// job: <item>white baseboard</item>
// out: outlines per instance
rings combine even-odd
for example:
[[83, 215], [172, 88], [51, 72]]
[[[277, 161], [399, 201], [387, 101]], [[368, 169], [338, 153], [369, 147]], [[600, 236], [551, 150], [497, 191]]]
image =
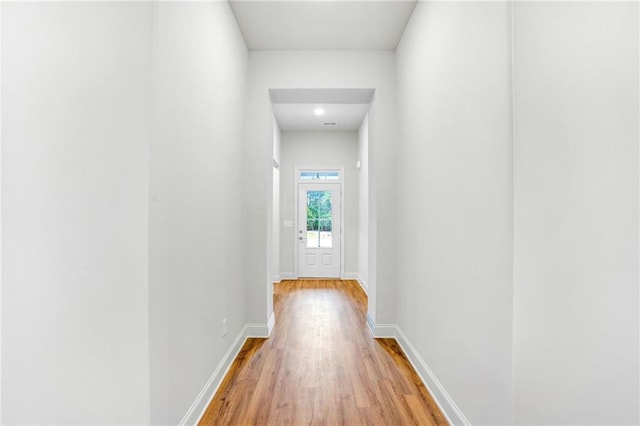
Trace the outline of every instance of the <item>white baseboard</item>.
[[357, 275], [357, 280], [360, 285], [363, 289], [368, 296], [368, 284], [358, 273]]
[[353, 272], [345, 272], [342, 277], [343, 280], [357, 280], [358, 278], [358, 274]]
[[187, 426], [196, 425], [204, 414], [219, 387], [245, 342], [247, 338], [255, 337], [262, 338], [268, 338], [275, 324], [275, 317], [273, 312], [267, 324], [248, 324], [244, 326], [229, 348], [196, 399], [180, 422], [179, 426]]
[[281, 272], [280, 275], [280, 279], [283, 280], [294, 280], [298, 278], [293, 272]]
[[269, 318], [267, 326], [268, 330], [268, 336], [270, 336], [274, 326], [275, 326], [275, 316], [274, 312], [272, 312]]
[[391, 324], [376, 324], [375, 331], [375, 337], [378, 338], [396, 338], [396, 326]]
[[[420, 378], [427, 388], [449, 423], [453, 425], [471, 425], [471, 424], [449, 395], [428, 365], [406, 335], [399, 326], [391, 324], [376, 324], [371, 316], [367, 314], [367, 325], [374, 338], [395, 338]], [[247, 324], [241, 331], [235, 339], [194, 402], [180, 422], [180, 426], [196, 425], [206, 410], [227, 373], [232, 363], [248, 337], [269, 337], [275, 323], [273, 312], [267, 324]]]
[[367, 319], [366, 317], [368, 327], [374, 338], [395, 338], [397, 326], [392, 324], [377, 324], [367, 312]]
[[350, 272], [348, 273], [344, 273], [343, 275], [343, 279], [356, 280], [360, 285], [367, 295], [368, 293], [368, 287], [367, 283], [363, 280], [359, 273], [354, 272]]
[[420, 354], [400, 327], [396, 325], [386, 324], [376, 324], [368, 313], [367, 316], [367, 325], [374, 338], [395, 338], [420, 378], [439, 407], [449, 423], [453, 425], [472, 425], [469, 421], [458, 407]]
[[397, 334], [396, 339], [414, 368], [451, 425], [472, 425], [455, 403], [451, 397], [446, 391], [433, 372], [402, 330], [398, 327], [396, 327]]
[[264, 338], [268, 338], [270, 335], [270, 331], [269, 324], [246, 324], [246, 337]]
[[376, 338], [375, 327], [375, 322], [368, 312], [367, 311], [366, 319], [366, 323], [369, 330], [374, 338]]
[[247, 330], [246, 325], [235, 339], [194, 402], [178, 425], [183, 426], [197, 425], [210, 403], [227, 373], [233, 362], [237, 356], [246, 340]]

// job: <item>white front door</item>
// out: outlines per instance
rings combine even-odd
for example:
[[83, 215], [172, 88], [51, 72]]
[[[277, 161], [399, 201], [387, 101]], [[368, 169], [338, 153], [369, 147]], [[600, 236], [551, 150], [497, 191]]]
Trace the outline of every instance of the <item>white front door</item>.
[[298, 229], [296, 234], [298, 251], [298, 277], [329, 278], [339, 278], [341, 274], [341, 225], [340, 220], [341, 214], [340, 195], [341, 183], [298, 183]]

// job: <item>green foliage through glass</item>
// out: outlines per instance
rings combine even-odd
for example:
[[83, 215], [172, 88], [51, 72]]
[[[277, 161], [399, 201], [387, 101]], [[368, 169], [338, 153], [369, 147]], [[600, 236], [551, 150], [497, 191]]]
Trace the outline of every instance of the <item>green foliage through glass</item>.
[[307, 247], [331, 247], [332, 217], [332, 195], [331, 191], [307, 191], [307, 234], [313, 238], [308, 241]]

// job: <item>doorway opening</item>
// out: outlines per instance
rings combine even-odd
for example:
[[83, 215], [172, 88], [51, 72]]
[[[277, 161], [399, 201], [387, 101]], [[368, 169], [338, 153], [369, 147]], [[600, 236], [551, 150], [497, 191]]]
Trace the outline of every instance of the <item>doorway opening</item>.
[[272, 116], [273, 143], [269, 153], [269, 168], [273, 173], [268, 180], [268, 206], [267, 213], [268, 259], [267, 308], [271, 329], [274, 286], [282, 280], [305, 278], [356, 280], [365, 291], [375, 307], [375, 271], [370, 273], [371, 267], [375, 267], [375, 251], [369, 248], [376, 243], [374, 186], [369, 184], [369, 110], [373, 108], [374, 89], [269, 89], [269, 97]]
[[344, 170], [296, 168], [296, 192], [297, 198], [295, 204], [297, 208], [294, 241], [295, 246], [294, 257], [295, 274], [301, 278], [341, 278], [344, 273], [344, 251], [343, 212], [342, 205], [344, 205], [342, 179]]

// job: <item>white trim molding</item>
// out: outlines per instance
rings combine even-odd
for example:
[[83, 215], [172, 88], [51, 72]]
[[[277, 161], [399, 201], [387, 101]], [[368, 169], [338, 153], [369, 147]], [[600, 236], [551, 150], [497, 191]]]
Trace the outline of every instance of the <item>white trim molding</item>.
[[269, 324], [246, 324], [246, 337], [264, 338], [268, 338], [270, 335], [270, 331]]
[[[2, 284], [1, 279], [2, 275], [1, 270], [2, 272], [2, 245], [0, 244], [0, 318], [2, 318]], [[0, 163], [1, 165], [2, 151], [2, 104], [0, 101]], [[2, 81], [2, 56], [1, 52], [2, 40], [2, 31], [0, 31], [0, 82]], [[0, 424], [2, 421], [2, 382], [0, 379]], [[2, 340], [0, 337], [0, 378], [2, 375]], [[2, 17], [3, 3], [5, 2], [0, 1], [0, 26], [2, 21]], [[2, 241], [2, 231], [1, 220], [0, 223], [0, 242]], [[2, 85], [0, 84], [0, 99], [2, 99]], [[0, 192], [0, 212], [2, 211], [1, 204], [2, 197]], [[1, 179], [2, 174], [0, 169], [0, 188], [2, 188]]]
[[393, 338], [396, 340], [414, 369], [450, 424], [455, 425], [472, 425], [465, 416], [445, 389], [424, 359], [410, 341], [407, 336], [398, 325], [390, 324], [377, 324], [367, 312], [367, 325], [374, 338]]
[[281, 276], [280, 274], [276, 274], [272, 276], [272, 281], [275, 285], [276, 284], [281, 282]]
[[455, 425], [471, 425], [471, 424], [437, 378], [426, 362], [419, 353], [402, 330], [396, 326], [396, 336], [395, 338], [415, 370], [445, 416], [450, 424]]
[[235, 339], [195, 400], [179, 424], [181, 426], [197, 425], [213, 398], [223, 380], [227, 374], [233, 362], [237, 356], [245, 342], [247, 337], [247, 326], [245, 326]]
[[207, 382], [179, 424], [179, 426], [186, 426], [197, 425], [211, 402], [223, 380], [227, 374], [233, 362], [238, 355], [247, 338], [268, 338], [275, 324], [275, 317], [273, 312], [267, 324], [246, 324], [235, 339], [212, 374]]
[[374, 338], [395, 338], [397, 326], [393, 324], [376, 324], [375, 319], [374, 321], [368, 312], [366, 320], [368, 327]]
[[275, 325], [275, 313], [273, 312], [272, 311], [267, 324], [268, 332], [268, 337], [270, 336], [273, 329]]
[[[392, 324], [377, 324], [367, 312], [367, 325], [374, 338], [393, 338], [397, 341], [407, 358], [450, 424], [455, 425], [472, 425], [458, 407], [425, 361], [406, 335], [399, 326]], [[264, 338], [269, 337], [275, 323], [275, 316], [272, 314], [267, 324], [248, 324], [242, 329], [229, 348], [196, 399], [180, 422], [179, 426], [187, 426], [196, 425], [202, 417], [247, 338], [253, 337]]]
[[376, 338], [375, 326], [375, 322], [368, 312], [367, 311], [366, 320], [367, 326], [373, 337]]
[[368, 295], [368, 283], [364, 280], [360, 274], [357, 274], [357, 280], [367, 295]]
[[293, 280], [298, 279], [297, 275], [293, 272], [281, 272], [280, 275], [281, 282], [283, 280]]
[[352, 272], [344, 272], [343, 277], [342, 275], [341, 279], [346, 280], [357, 280], [358, 278], [358, 273]]
[[345, 275], [344, 279], [352, 279], [358, 281], [359, 284], [367, 295], [368, 295], [368, 285], [364, 279], [363, 279], [359, 273], [345, 273]]

